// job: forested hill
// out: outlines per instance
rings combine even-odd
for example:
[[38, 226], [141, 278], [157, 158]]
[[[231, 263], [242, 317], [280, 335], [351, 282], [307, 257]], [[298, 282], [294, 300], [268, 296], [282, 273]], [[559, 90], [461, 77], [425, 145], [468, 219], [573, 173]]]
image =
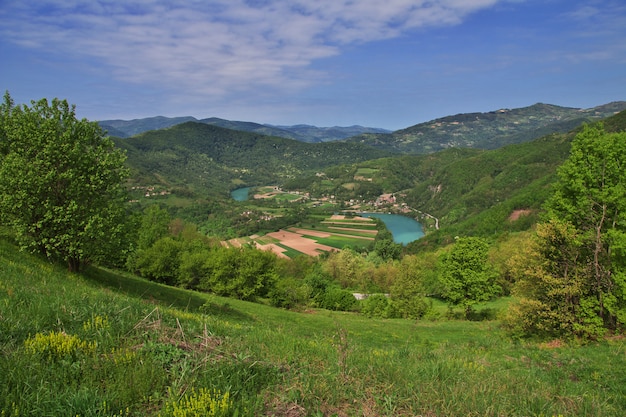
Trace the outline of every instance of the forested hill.
[[[537, 219], [544, 201], [550, 195], [557, 168], [568, 157], [572, 140], [582, 126], [565, 133], [554, 133], [527, 142], [505, 146], [494, 150], [484, 150], [465, 148], [453, 148], [426, 155], [399, 155], [325, 170], [326, 175], [295, 179], [284, 186], [289, 189], [309, 190], [320, 195], [335, 195], [345, 200], [362, 197], [374, 199], [382, 193], [394, 193], [400, 202], [407, 203], [409, 207], [432, 215], [439, 219], [440, 233], [433, 233], [420, 240], [420, 244], [437, 239], [447, 239], [456, 235], [470, 235], [493, 236], [505, 231], [524, 230], [531, 226]], [[626, 110], [601, 121], [607, 132], [617, 132], [626, 130]], [[516, 213], [524, 215], [514, 221], [511, 216]], [[426, 223], [434, 224], [425, 218]]]
[[565, 133], [585, 122], [590, 122], [606, 118], [626, 109], [626, 101], [619, 101], [588, 109], [571, 108], [539, 103], [528, 107], [513, 109], [505, 109], [484, 113], [468, 113], [449, 116], [420, 124], [388, 134], [364, 134], [348, 139], [348, 141], [365, 144], [392, 152], [422, 154], [435, 152], [453, 147], [466, 147], [484, 149], [493, 149], [510, 144], [525, 142], [552, 133]]
[[133, 178], [142, 184], [158, 183], [188, 194], [225, 193], [230, 189], [243, 184], [269, 184], [329, 166], [356, 162], [388, 156], [389, 153], [360, 144], [336, 142], [310, 144], [288, 139], [232, 130], [196, 122], [188, 122], [165, 129], [150, 131], [125, 139], [115, 138], [116, 144], [127, 151], [129, 165], [133, 170]]

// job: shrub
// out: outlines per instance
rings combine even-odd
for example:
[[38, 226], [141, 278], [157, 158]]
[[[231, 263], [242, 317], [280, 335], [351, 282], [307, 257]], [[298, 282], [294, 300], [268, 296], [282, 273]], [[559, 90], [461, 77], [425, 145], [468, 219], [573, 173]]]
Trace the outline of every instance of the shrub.
[[283, 279], [277, 281], [276, 285], [269, 291], [270, 304], [275, 307], [290, 309], [292, 309], [306, 304], [309, 299], [311, 291], [310, 287], [294, 279]]
[[331, 288], [326, 291], [321, 299], [320, 307], [330, 310], [339, 311], [353, 311], [357, 305], [357, 301], [351, 292], [338, 288]]
[[395, 318], [399, 317], [399, 313], [390, 299], [382, 294], [375, 294], [370, 296], [361, 302], [361, 313], [370, 318]]
[[69, 357], [75, 359], [80, 352], [87, 353], [95, 351], [96, 347], [96, 342], [89, 343], [74, 335], [69, 335], [64, 332], [53, 332], [46, 334], [38, 333], [33, 337], [29, 338], [23, 343], [28, 353], [42, 356], [48, 360], [61, 359]]
[[409, 298], [393, 299], [393, 303], [394, 311], [396, 311], [398, 317], [413, 319], [418, 319], [422, 318], [432, 310], [432, 301], [427, 300], [424, 296], [415, 296]]
[[203, 388], [197, 391], [192, 388], [190, 392], [186, 393], [180, 400], [172, 400], [166, 403], [163, 410], [159, 413], [159, 417], [212, 417], [227, 416], [231, 414], [232, 402], [229, 392], [222, 393], [218, 390], [211, 390]]

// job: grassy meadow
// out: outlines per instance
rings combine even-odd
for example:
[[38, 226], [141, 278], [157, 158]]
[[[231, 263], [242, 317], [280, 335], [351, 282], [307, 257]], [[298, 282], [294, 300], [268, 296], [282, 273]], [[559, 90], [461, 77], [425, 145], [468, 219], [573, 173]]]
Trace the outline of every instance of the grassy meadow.
[[626, 409], [626, 341], [620, 337], [585, 346], [566, 345], [558, 341], [547, 343], [510, 341], [500, 330], [497, 321], [471, 322], [445, 319], [417, 321], [368, 319], [357, 314], [312, 310], [295, 312], [163, 286], [123, 273], [93, 267], [78, 276], [38, 258], [18, 252], [12, 245], [0, 239], [0, 416], [445, 416], [623, 416]]

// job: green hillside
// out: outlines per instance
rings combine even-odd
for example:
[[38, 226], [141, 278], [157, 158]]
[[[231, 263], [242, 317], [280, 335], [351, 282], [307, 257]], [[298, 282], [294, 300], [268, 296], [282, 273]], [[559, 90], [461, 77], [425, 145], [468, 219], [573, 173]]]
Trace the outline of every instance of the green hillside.
[[615, 102], [589, 109], [568, 108], [540, 103], [527, 107], [515, 109], [504, 109], [483, 113], [467, 113], [449, 116], [413, 126], [387, 134], [378, 135], [374, 134], [359, 135], [349, 139], [350, 142], [365, 144], [392, 152], [422, 154], [435, 152], [453, 147], [465, 147], [483, 149], [494, 149], [509, 144], [525, 142], [552, 133], [565, 133], [585, 122], [590, 122], [611, 116], [626, 109], [626, 102]]
[[451, 415], [511, 416], [568, 415], [602, 417], [619, 415], [626, 407], [626, 394], [622, 371], [626, 365], [623, 344], [619, 339], [582, 347], [553, 344], [521, 343], [504, 338], [496, 322], [377, 320], [353, 314], [318, 310], [296, 313], [256, 304], [167, 287], [128, 275], [95, 268], [76, 276], [17, 250], [4, 240], [0, 240], [0, 370], [0, 416], [36, 415], [99, 416], [270, 416]]
[[[179, 417], [184, 416], [620, 416], [626, 407], [624, 330], [626, 325], [624, 186], [626, 110], [604, 120], [602, 126], [587, 126], [492, 150], [454, 148], [426, 155], [393, 155], [358, 144], [333, 143], [309, 144], [189, 122], [116, 142], [127, 151], [133, 175], [128, 184], [133, 198], [131, 205], [120, 191], [127, 178], [123, 156], [93, 123], [77, 120], [67, 101], [40, 102], [35, 108], [14, 109], [7, 92], [0, 127], [6, 139], [3, 149], [0, 244], [0, 417], [39, 416]], [[420, 217], [431, 233], [403, 248], [382, 225], [350, 214], [366, 207]], [[240, 203], [229, 199], [230, 188], [271, 181], [274, 185], [254, 189], [265, 198]], [[219, 232], [234, 234], [233, 229], [255, 235], [223, 242]], [[98, 196], [116, 205], [96, 204]], [[368, 240], [359, 247], [347, 241]]]
[[[126, 139], [116, 139], [117, 145], [127, 151], [129, 165], [132, 169], [131, 194], [141, 207], [155, 200], [178, 209], [176, 215], [198, 223], [202, 226], [210, 212], [214, 219], [202, 229], [231, 237], [259, 229], [251, 226], [248, 218], [239, 218], [241, 210], [233, 208], [228, 191], [242, 186], [274, 184], [319, 198], [333, 197], [336, 202], [329, 210], [349, 208], [343, 203], [350, 200], [374, 202], [383, 193], [394, 193], [398, 203], [408, 205], [432, 233], [421, 244], [434, 239], [444, 242], [459, 234], [492, 235], [508, 231], [525, 230], [535, 222], [542, 203], [549, 194], [556, 167], [565, 160], [575, 131], [550, 134], [537, 139], [490, 150], [455, 147], [426, 155], [404, 155], [390, 156], [386, 152], [355, 143], [337, 142], [310, 144], [282, 138], [265, 136], [197, 123], [189, 122], [166, 129], [151, 131]], [[624, 111], [604, 120], [609, 132], [626, 129]], [[283, 206], [279, 201], [269, 200], [264, 202], [250, 202], [259, 217], [272, 206]], [[301, 201], [288, 204], [291, 208], [308, 207]], [[433, 218], [437, 218], [441, 230], [435, 231]], [[288, 213], [272, 212], [272, 216], [284, 216]], [[288, 216], [278, 223], [284, 228]]]
[[160, 116], [130, 120], [108, 120], [100, 121], [99, 124], [103, 129], [107, 131], [109, 135], [119, 137], [129, 137], [151, 130], [162, 129], [186, 122], [196, 120], [192, 117], [179, 117], [171, 118]]
[[145, 186], [156, 184], [183, 197], [227, 196], [227, 191], [242, 185], [272, 184], [318, 169], [351, 161], [362, 161], [388, 155], [386, 152], [358, 144], [336, 143], [310, 144], [284, 138], [265, 136], [247, 132], [237, 131], [200, 123], [188, 122], [170, 128], [146, 132], [128, 139], [116, 139], [116, 144], [127, 151], [129, 166], [133, 168], [137, 184]]
[[[414, 210], [412, 215], [419, 216], [417, 211], [429, 214], [439, 219], [441, 230], [435, 233], [433, 220], [422, 216], [424, 222], [432, 233], [421, 244], [433, 239], [448, 240], [456, 235], [464, 234], [489, 236], [506, 231], [525, 230], [536, 221], [541, 206], [550, 193], [550, 185], [555, 179], [556, 168], [567, 158], [571, 141], [577, 129], [565, 134], [551, 134], [529, 142], [515, 144], [492, 150], [454, 148], [427, 155], [405, 155], [357, 163], [325, 170], [326, 175], [297, 179], [286, 183], [286, 187], [311, 190], [320, 195], [337, 195], [345, 200], [358, 198], [371, 190], [371, 195], [386, 193], [395, 193], [398, 203], [405, 203]], [[620, 131], [626, 129], [626, 110], [603, 121], [607, 131]], [[509, 218], [516, 212], [522, 215], [515, 220]]]

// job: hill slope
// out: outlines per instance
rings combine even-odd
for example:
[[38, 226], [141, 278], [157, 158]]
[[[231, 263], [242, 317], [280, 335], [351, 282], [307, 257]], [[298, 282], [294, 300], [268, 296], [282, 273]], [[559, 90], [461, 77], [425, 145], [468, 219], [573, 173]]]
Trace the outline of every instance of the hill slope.
[[388, 153], [364, 145], [335, 142], [311, 144], [288, 139], [232, 130], [196, 122], [187, 122], [170, 128], [151, 131], [126, 139], [116, 139], [116, 144], [127, 151], [129, 166], [133, 169], [135, 181], [145, 185], [157, 183], [186, 195], [225, 195], [229, 190], [243, 184], [254, 185], [276, 183], [305, 172], [354, 161], [362, 161], [388, 155]]
[[107, 131], [109, 135], [122, 138], [130, 137], [142, 133], [146, 131], [166, 128], [189, 121], [195, 121], [196, 119], [192, 117], [179, 117], [171, 118], [160, 116], [156, 116], [154, 117], [130, 120], [104, 120], [98, 122], [101, 127]]
[[626, 102], [622, 101], [587, 109], [569, 108], [540, 103], [527, 107], [515, 109], [505, 109], [484, 113], [469, 113], [449, 116], [396, 131], [390, 134], [379, 135], [365, 134], [348, 139], [348, 141], [365, 144], [392, 152], [420, 154], [430, 153], [454, 147], [467, 147], [483, 149], [494, 149], [509, 144], [525, 142], [550, 133], [565, 133], [585, 122], [590, 122], [611, 116], [626, 109]]
[[[426, 155], [404, 155], [352, 164], [347, 166], [330, 168], [325, 171], [326, 175], [292, 180], [285, 187], [303, 190], [315, 190], [318, 195], [336, 195], [345, 200], [357, 199], [369, 190], [374, 190], [373, 195], [385, 193], [396, 193], [398, 203], [406, 203], [412, 209], [427, 213], [439, 219], [439, 224], [443, 229], [437, 234], [449, 237], [458, 234], [494, 235], [507, 230], [525, 230], [536, 220], [541, 206], [550, 193], [550, 185], [554, 180], [557, 167], [568, 157], [571, 141], [578, 130], [574, 129], [566, 134], [557, 133], [544, 136], [533, 141], [510, 145], [492, 150], [453, 148]], [[607, 131], [626, 131], [626, 110], [602, 121]], [[514, 221], [507, 220], [515, 210], [522, 210], [525, 215]], [[425, 223], [433, 225], [428, 218], [424, 218]]]
[[[69, 274], [45, 261], [20, 252], [0, 238], [0, 376], [0, 415], [101, 416], [145, 416], [206, 415], [209, 405], [226, 415], [254, 416], [371, 415], [537, 415], [618, 416], [626, 407], [623, 372], [626, 362], [622, 340], [615, 339], [591, 346], [563, 346], [547, 351], [543, 346], [508, 340], [495, 322], [423, 321], [394, 319], [376, 320], [353, 314], [315, 310], [300, 313], [168, 287], [124, 274], [93, 268], [84, 275]], [[220, 401], [227, 392], [228, 401]]]

